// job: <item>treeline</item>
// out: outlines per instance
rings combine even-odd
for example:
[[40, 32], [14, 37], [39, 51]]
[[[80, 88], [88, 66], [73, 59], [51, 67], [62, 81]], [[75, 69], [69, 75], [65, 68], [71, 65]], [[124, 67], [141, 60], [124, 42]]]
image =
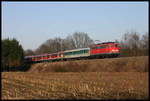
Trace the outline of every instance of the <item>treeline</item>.
[[11, 39], [7, 38], [7, 39], [2, 40], [2, 59], [1, 70], [4, 71], [14, 71], [20, 68], [24, 65], [24, 51], [22, 47], [19, 43], [15, 38]]
[[121, 57], [136, 56], [144, 56], [149, 55], [149, 38], [148, 33], [146, 33], [141, 36], [140, 37], [140, 33], [131, 31], [132, 32], [126, 32], [123, 36], [121, 41], [119, 41], [120, 47], [120, 55]]

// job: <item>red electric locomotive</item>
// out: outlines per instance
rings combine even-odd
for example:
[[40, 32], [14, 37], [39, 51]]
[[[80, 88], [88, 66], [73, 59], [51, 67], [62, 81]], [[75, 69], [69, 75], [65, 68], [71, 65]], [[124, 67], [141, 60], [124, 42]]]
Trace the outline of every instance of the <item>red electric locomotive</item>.
[[119, 56], [120, 52], [120, 47], [118, 43], [114, 42], [104, 42], [102, 43], [91, 45], [90, 50], [91, 50], [90, 55], [91, 57], [96, 58], [100, 58], [111, 57], [115, 57]]

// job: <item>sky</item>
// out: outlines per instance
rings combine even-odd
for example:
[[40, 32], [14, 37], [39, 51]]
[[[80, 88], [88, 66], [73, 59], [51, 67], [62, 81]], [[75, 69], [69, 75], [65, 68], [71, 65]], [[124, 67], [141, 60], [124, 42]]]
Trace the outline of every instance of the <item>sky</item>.
[[22, 46], [24, 50], [30, 49], [35, 50], [43, 43], [47, 40], [51, 38], [59, 37], [64, 38], [71, 35], [75, 32], [84, 32], [88, 34], [88, 36], [94, 40], [99, 40], [102, 42], [120, 40], [125, 32], [130, 31], [138, 31], [141, 35], [149, 32], [148, 25], [148, 9], [149, 5], [148, 2], [4, 2], [3, 0], [2, 5], [2, 32], [2, 39], [11, 38], [16, 38]]

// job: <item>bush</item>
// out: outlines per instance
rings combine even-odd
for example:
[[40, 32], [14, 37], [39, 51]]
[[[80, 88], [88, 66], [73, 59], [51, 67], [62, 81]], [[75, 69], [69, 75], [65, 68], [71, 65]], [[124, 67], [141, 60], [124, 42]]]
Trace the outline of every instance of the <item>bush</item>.
[[22, 66], [24, 62], [24, 58], [23, 49], [21, 45], [19, 43], [15, 38], [11, 39], [13, 40], [7, 39], [2, 40], [2, 71], [15, 71], [15, 69], [16, 69], [21, 66]]

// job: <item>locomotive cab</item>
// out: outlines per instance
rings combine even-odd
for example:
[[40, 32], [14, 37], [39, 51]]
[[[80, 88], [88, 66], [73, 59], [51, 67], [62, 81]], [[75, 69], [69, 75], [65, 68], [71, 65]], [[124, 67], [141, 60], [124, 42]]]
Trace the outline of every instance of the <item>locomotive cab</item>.
[[111, 43], [113, 44], [109, 44], [108, 47], [108, 53], [111, 55], [109, 56], [116, 57], [120, 55], [120, 45], [117, 43]]
[[119, 44], [110, 44], [109, 46], [108, 44], [109, 52], [119, 52], [120, 51], [120, 47]]
[[114, 42], [105, 42], [103, 43], [95, 44], [90, 47], [91, 49], [91, 54], [90, 52], [92, 58], [93, 57], [99, 57], [97, 58], [102, 57], [115, 57], [119, 56], [120, 52], [120, 47], [118, 43]]

